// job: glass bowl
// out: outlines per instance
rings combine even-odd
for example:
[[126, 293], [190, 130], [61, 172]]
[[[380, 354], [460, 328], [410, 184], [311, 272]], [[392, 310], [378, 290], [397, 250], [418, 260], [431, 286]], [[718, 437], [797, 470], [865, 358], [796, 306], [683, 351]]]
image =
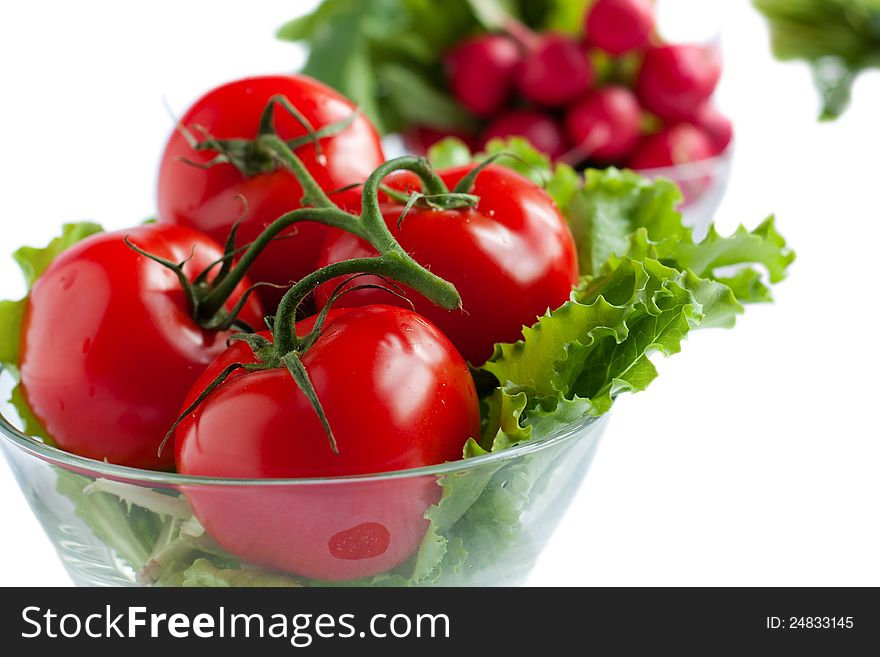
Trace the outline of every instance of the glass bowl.
[[608, 421], [605, 417], [586, 418], [559, 431], [493, 454], [421, 469], [346, 478], [245, 480], [194, 477], [116, 466], [66, 453], [24, 433], [5, 418], [0, 418], [0, 444], [19, 485], [76, 585], [265, 586], [427, 585], [462, 586], [514, 585], [523, 583], [582, 482]]

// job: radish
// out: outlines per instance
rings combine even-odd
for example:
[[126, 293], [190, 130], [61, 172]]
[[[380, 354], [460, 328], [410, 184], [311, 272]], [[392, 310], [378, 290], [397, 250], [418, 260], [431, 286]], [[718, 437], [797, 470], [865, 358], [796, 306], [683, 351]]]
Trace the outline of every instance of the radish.
[[714, 155], [719, 155], [725, 151], [731, 142], [733, 137], [733, 126], [731, 121], [714, 107], [711, 103], [707, 102], [702, 105], [697, 111], [695, 119], [695, 124], [703, 130], [708, 135], [712, 142]]
[[462, 132], [454, 130], [439, 130], [430, 126], [418, 125], [407, 128], [403, 135], [403, 142], [407, 150], [418, 155], [425, 155], [430, 148], [438, 142], [448, 137], [454, 137], [460, 139], [473, 151], [476, 146], [476, 140], [472, 135]]
[[507, 36], [494, 34], [477, 36], [459, 43], [446, 57], [447, 74], [452, 91], [461, 104], [476, 115], [483, 117], [492, 115], [504, 106], [513, 92], [515, 74], [521, 59], [520, 48], [514, 40]]
[[597, 0], [586, 16], [584, 29], [588, 43], [612, 55], [618, 55], [647, 46], [654, 27], [653, 0]]
[[578, 100], [589, 91], [594, 80], [593, 68], [581, 44], [569, 37], [559, 34], [550, 33], [534, 36], [533, 43], [528, 45], [528, 53], [523, 62], [518, 80], [519, 90], [523, 97], [539, 105], [553, 107], [564, 106]]
[[683, 123], [667, 128], [656, 134], [646, 137], [629, 161], [629, 167], [633, 169], [652, 169], [692, 163], [711, 158], [714, 151], [712, 140], [703, 130], [687, 123]]
[[510, 110], [498, 116], [487, 128], [484, 134], [484, 145], [494, 138], [503, 138], [518, 136], [526, 138], [534, 147], [543, 152], [553, 159], [559, 158], [566, 152], [567, 148], [564, 134], [557, 121], [545, 113], [537, 110], [528, 109]]
[[693, 119], [698, 109], [712, 94], [720, 78], [721, 68], [720, 56], [715, 48], [687, 44], [683, 45], [665, 45], [649, 49], [645, 54], [644, 61], [636, 83], [637, 95], [643, 107], [668, 122], [689, 121]]
[[568, 137], [581, 157], [606, 162], [616, 161], [629, 155], [637, 144], [640, 133], [640, 109], [637, 99], [629, 89], [621, 86], [608, 86], [597, 91], [589, 97], [572, 106], [567, 113], [565, 123]]

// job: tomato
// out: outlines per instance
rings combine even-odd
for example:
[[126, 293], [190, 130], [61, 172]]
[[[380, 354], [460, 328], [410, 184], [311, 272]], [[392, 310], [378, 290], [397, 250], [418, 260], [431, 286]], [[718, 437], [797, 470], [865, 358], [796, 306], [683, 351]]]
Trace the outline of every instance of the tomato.
[[[316, 413], [285, 368], [235, 373], [216, 389], [179, 426], [176, 433], [176, 464], [180, 473], [232, 478], [289, 478], [346, 477], [428, 466], [460, 458], [467, 438], [479, 436], [480, 420], [476, 389], [466, 365], [447, 338], [430, 322], [408, 309], [379, 305], [365, 308], [333, 310], [317, 342], [301, 357], [337, 441], [338, 454], [334, 453]], [[439, 499], [440, 489], [432, 475], [363, 481], [324, 482], [319, 484], [189, 487], [186, 491], [194, 512], [207, 531], [221, 546], [248, 562], [319, 579], [336, 580], [358, 578], [384, 572], [402, 563], [415, 552], [426, 530], [425, 510]], [[249, 346], [236, 341], [208, 367], [189, 395], [187, 406], [230, 364], [258, 362]]]
[[[239, 229], [238, 244], [245, 244], [255, 239], [263, 228], [283, 214], [301, 207], [302, 188], [290, 172], [282, 168], [247, 176], [229, 162], [205, 168], [187, 162], [208, 163], [217, 152], [195, 151], [179, 129], [170, 136], [162, 158], [158, 183], [158, 210], [160, 222], [198, 228], [223, 244], [233, 224], [241, 218], [243, 205], [237, 194], [246, 198], [247, 210]], [[272, 97], [281, 94], [291, 102], [316, 130], [346, 120], [355, 110], [354, 105], [332, 89], [308, 77], [283, 75], [242, 79], [217, 87], [198, 100], [181, 118], [180, 125], [194, 131], [198, 125], [216, 139], [252, 139], [257, 137], [260, 115]], [[321, 153], [317, 153], [313, 144], [303, 145], [295, 151], [324, 191], [331, 192], [362, 181], [384, 160], [378, 134], [369, 120], [361, 114], [341, 133], [320, 140]], [[285, 232], [295, 238], [280, 240], [270, 245], [260, 256], [250, 272], [251, 280], [286, 285], [314, 270], [315, 255], [329, 228], [318, 224], [301, 223]], [[275, 124], [279, 137], [288, 140], [306, 135], [306, 130], [284, 109], [275, 107]], [[284, 291], [264, 287], [259, 292], [268, 310], [274, 308]], [[332, 195], [333, 200], [344, 206], [357, 202], [357, 194]]]
[[[384, 209], [385, 222], [401, 246], [426, 268], [456, 286], [464, 303], [462, 309], [447, 312], [417, 294], [409, 294], [417, 311], [438, 326], [471, 364], [480, 365], [490, 357], [496, 342], [512, 342], [520, 338], [522, 325], [530, 325], [547, 310], [556, 308], [568, 300], [572, 287], [578, 280], [576, 248], [566, 222], [549, 196], [541, 189], [517, 173], [491, 164], [479, 174], [472, 193], [480, 198], [477, 207], [448, 211], [412, 208], [398, 228], [402, 206], [387, 204]], [[325, 244], [318, 262], [320, 266], [347, 259], [372, 255], [374, 251], [365, 242], [348, 234], [332, 234]], [[382, 290], [363, 290], [347, 294], [338, 300], [341, 305], [355, 306], [378, 302], [400, 304], [398, 300]], [[472, 165], [439, 172], [450, 189], [471, 170]], [[323, 305], [338, 282], [331, 282], [319, 288], [315, 294], [319, 305]], [[411, 175], [388, 178], [389, 187], [414, 186]]]
[[[21, 380], [28, 404], [60, 448], [87, 457], [140, 468], [169, 469], [173, 464], [172, 449], [157, 457], [158, 445], [177, 417], [182, 400], [206, 365], [223, 350], [230, 331], [206, 331], [191, 318], [188, 301], [175, 273], [130, 249], [122, 239], [127, 234], [139, 248], [178, 263], [192, 255], [183, 270], [191, 279], [222, 254], [222, 250], [212, 239], [193, 229], [155, 224], [114, 233], [92, 235], [61, 254], [38, 279], [30, 294], [22, 327], [21, 346]], [[255, 325], [263, 315], [257, 299], [249, 299], [240, 318]], [[229, 309], [245, 289], [242, 284], [226, 305]]]

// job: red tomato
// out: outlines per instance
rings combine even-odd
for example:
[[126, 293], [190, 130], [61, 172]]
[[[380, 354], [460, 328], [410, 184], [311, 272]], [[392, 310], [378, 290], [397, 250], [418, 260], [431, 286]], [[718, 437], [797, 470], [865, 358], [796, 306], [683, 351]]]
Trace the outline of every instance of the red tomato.
[[[207, 364], [224, 349], [231, 331], [218, 332], [203, 329], [192, 320], [185, 294], [174, 272], [131, 250], [122, 240], [126, 233], [139, 248], [177, 263], [192, 255], [184, 270], [191, 279], [223, 254], [219, 245], [201, 233], [191, 229], [157, 224], [89, 237], [61, 254], [38, 279], [29, 297], [21, 337], [21, 381], [29, 405], [60, 448], [80, 455], [134, 467], [168, 470], [173, 464], [172, 449], [157, 457], [159, 443], [177, 417], [182, 400]], [[250, 299], [240, 318], [253, 325], [261, 321], [262, 311], [257, 299]], [[248, 283], [242, 283], [226, 307], [230, 308]]]
[[[231, 375], [180, 425], [176, 433], [176, 463], [180, 473], [235, 478], [300, 478], [353, 476], [420, 467], [460, 459], [465, 441], [480, 434], [480, 418], [476, 391], [466, 364], [446, 337], [428, 321], [410, 310], [383, 305], [332, 312], [319, 340], [301, 357], [338, 443], [338, 454], [334, 454], [316, 413], [285, 368]], [[283, 486], [191, 487], [186, 491], [197, 517], [211, 536], [230, 552], [249, 562], [318, 579], [343, 580], [378, 574], [399, 565], [415, 552], [428, 526], [423, 513], [439, 499], [440, 489], [433, 476], [384, 479], [373, 482], [332, 482]], [[257, 362], [249, 346], [235, 342], [205, 372], [191, 391], [188, 406], [228, 364]]]
[[[302, 189], [294, 176], [285, 169], [247, 176], [230, 163], [201, 168], [183, 160], [207, 163], [216, 153], [208, 151], [196, 152], [179, 130], [175, 130], [168, 142], [161, 162], [158, 185], [158, 209], [160, 222], [193, 227], [205, 232], [223, 244], [231, 227], [242, 215], [242, 203], [235, 195], [246, 197], [248, 209], [238, 233], [239, 245], [254, 240], [265, 227], [284, 213], [301, 207]], [[238, 80], [213, 89], [195, 103], [181, 119], [181, 125], [191, 129], [199, 125], [216, 139], [252, 139], [257, 137], [260, 116], [272, 96], [283, 95], [299, 110], [316, 130], [344, 120], [355, 111], [354, 105], [331, 88], [305, 76], [269, 76]], [[315, 146], [309, 143], [297, 149], [296, 153], [322, 188], [328, 193], [365, 180], [384, 159], [378, 134], [367, 117], [359, 116], [342, 133], [320, 140], [323, 155], [316, 154]], [[313, 271], [316, 253], [328, 229], [320, 224], [302, 223], [286, 232], [296, 238], [280, 240], [268, 246], [250, 271], [251, 280], [286, 285]], [[274, 119], [278, 135], [285, 141], [303, 136], [307, 132], [288, 112], [276, 106]], [[264, 288], [259, 292], [268, 309], [274, 308], [284, 291]], [[341, 205], [350, 207], [350, 201], [357, 203], [356, 195], [342, 194], [333, 197]]]
[[[549, 196], [541, 189], [517, 173], [505, 168], [491, 165], [479, 174], [472, 193], [481, 198], [476, 208], [447, 211], [412, 208], [399, 228], [398, 222], [402, 209], [400, 205], [386, 205], [384, 215], [389, 228], [404, 249], [421, 264], [456, 286], [462, 298], [464, 308], [448, 312], [413, 292], [409, 295], [417, 311], [438, 326], [473, 365], [480, 365], [490, 357], [496, 342], [511, 342], [521, 338], [522, 325], [530, 325], [548, 309], [555, 309], [569, 299], [571, 289], [578, 279], [576, 248], [566, 222]], [[327, 239], [318, 262], [320, 266], [352, 258], [374, 255], [370, 246], [350, 234], [333, 234]], [[382, 290], [363, 290], [347, 294], [338, 300], [340, 305], [355, 306], [376, 303], [401, 303]], [[440, 174], [450, 189], [471, 170], [472, 166], [452, 168]], [[323, 306], [337, 283], [332, 281], [315, 291], [319, 306]], [[393, 187], [414, 186], [412, 176], [390, 177], [386, 182]]]

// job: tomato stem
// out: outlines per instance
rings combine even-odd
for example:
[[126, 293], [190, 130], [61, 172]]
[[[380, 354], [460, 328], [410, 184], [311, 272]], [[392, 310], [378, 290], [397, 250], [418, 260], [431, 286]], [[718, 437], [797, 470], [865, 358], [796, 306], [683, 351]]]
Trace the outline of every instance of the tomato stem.
[[303, 190], [302, 204], [318, 207], [336, 207], [308, 170], [303, 162], [283, 140], [275, 134], [266, 134], [258, 137], [258, 143], [266, 148], [281, 165], [289, 170], [296, 178]]
[[296, 312], [300, 304], [317, 286], [339, 277], [357, 274], [372, 274], [386, 277], [405, 285], [431, 299], [443, 307], [449, 309], [458, 308], [461, 302], [459, 294], [452, 285], [418, 265], [414, 266], [411, 257], [396, 250], [390, 250], [377, 257], [353, 259], [332, 264], [313, 272], [296, 283], [283, 297], [275, 317], [273, 331], [275, 338], [275, 348], [279, 356], [299, 350], [301, 343], [295, 332], [295, 320]]
[[[381, 183], [390, 173], [400, 170], [409, 170], [419, 176], [427, 193], [438, 198], [450, 194], [445, 184], [424, 158], [402, 157], [386, 162], [374, 171], [364, 185], [362, 215], [358, 218], [338, 208], [323, 191], [297, 156], [276, 135], [266, 135], [260, 138], [266, 140], [278, 157], [297, 179], [306, 194], [303, 201], [310, 201], [319, 207], [298, 209], [281, 216], [266, 228], [244, 253], [236, 265], [198, 304], [200, 322], [216, 323], [216, 316], [265, 247], [288, 227], [298, 222], [309, 221], [335, 227], [355, 235], [367, 242], [379, 252], [382, 261], [378, 271], [371, 270], [363, 272], [382, 275], [409, 286], [444, 308], [453, 309], [461, 304], [460, 296], [452, 285], [426, 270], [408, 255], [398, 243], [386, 225], [379, 205], [378, 194]], [[310, 291], [328, 279], [315, 283], [315, 273], [299, 281], [294, 289]], [[296, 345], [295, 335], [289, 340], [284, 340], [285, 346]], [[301, 302], [304, 296], [293, 301], [293, 312]], [[333, 276], [362, 272], [347, 270]], [[382, 260], [381, 256], [394, 252], [393, 257]], [[313, 287], [303, 288], [302, 283], [309, 283]], [[279, 328], [286, 324], [275, 324]]]
[[[358, 226], [355, 233], [379, 252], [379, 257], [354, 259], [333, 264], [313, 272], [296, 283], [283, 297], [276, 315], [274, 327], [275, 344], [279, 357], [296, 350], [301, 346], [295, 330], [295, 317], [297, 309], [304, 299], [318, 286], [340, 276], [365, 273], [383, 276], [407, 286], [446, 309], [455, 309], [461, 305], [461, 298], [454, 286], [421, 266], [401, 247], [386, 225], [379, 203], [379, 188], [383, 180], [394, 171], [407, 170], [419, 176], [426, 191], [433, 195], [439, 196], [450, 193], [445, 184], [425, 159], [405, 156], [391, 160], [381, 165], [370, 175], [363, 188], [362, 214], [359, 221], [349, 221], [350, 225]], [[294, 153], [288, 153], [294, 161], [298, 159]], [[346, 226], [337, 226], [347, 230]]]
[[281, 216], [266, 228], [261, 234], [244, 252], [238, 262], [221, 281], [218, 276], [217, 283], [198, 304], [199, 321], [203, 323], [212, 322], [263, 250], [287, 228], [297, 223], [308, 221], [339, 228], [369, 241], [356, 217], [341, 210], [331, 203], [330, 207], [310, 208], [297, 209]]

